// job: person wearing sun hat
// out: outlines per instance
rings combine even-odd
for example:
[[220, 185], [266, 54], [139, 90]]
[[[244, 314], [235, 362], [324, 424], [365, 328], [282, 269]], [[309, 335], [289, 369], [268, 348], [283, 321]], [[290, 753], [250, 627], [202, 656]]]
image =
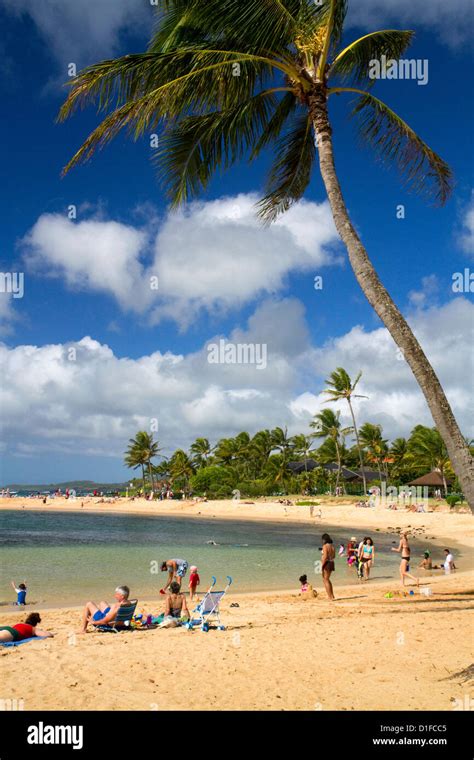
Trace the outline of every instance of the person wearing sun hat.
[[357, 540], [355, 536], [351, 536], [351, 538], [347, 545], [346, 549], [347, 553], [347, 561], [350, 565], [351, 564], [353, 563], [348, 561], [350, 560], [357, 555]]
[[200, 579], [197, 566], [194, 565], [190, 567], [190, 578], [189, 582], [190, 596], [190, 600], [193, 600], [196, 593], [197, 587], [200, 583]]

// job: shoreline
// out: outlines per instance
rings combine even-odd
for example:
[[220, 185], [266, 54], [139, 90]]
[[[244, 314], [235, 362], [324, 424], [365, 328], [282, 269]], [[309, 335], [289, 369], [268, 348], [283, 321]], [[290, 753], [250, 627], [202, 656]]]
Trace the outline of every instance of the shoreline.
[[[40, 602], [28, 602], [26, 607], [19, 608], [13, 603], [0, 604], [0, 617], [4, 614], [25, 616], [34, 611], [40, 611], [41, 613], [79, 611], [83, 609], [86, 599], [79, 603], [60, 603], [43, 607]], [[375, 588], [382, 591], [389, 590], [398, 590], [402, 588], [398, 574], [390, 579], [384, 578], [371, 578], [369, 582], [363, 581], [352, 583], [338, 583], [338, 578], [333, 573], [332, 580], [336, 593], [341, 592], [345, 595], [351, 596], [351, 592]], [[294, 585], [290, 588], [283, 588], [252, 590], [239, 590], [235, 592], [232, 588], [227, 594], [233, 598], [243, 598], [257, 601], [272, 598], [299, 598], [298, 588]], [[437, 573], [430, 576], [426, 575], [419, 575], [420, 587], [429, 586], [451, 581], [455, 578], [460, 580], [474, 578], [474, 569], [469, 568], [464, 570], [457, 570], [449, 575], [440, 570], [436, 571], [419, 571]], [[156, 597], [150, 596], [138, 597], [139, 608], [143, 606], [148, 608], [160, 606], [163, 600], [162, 596], [157, 593]], [[409, 580], [404, 588], [408, 592], [413, 589], [418, 597], [417, 585]], [[325, 592], [321, 583], [316, 589], [319, 597], [325, 600]], [[206, 589], [202, 586], [197, 596], [201, 599]], [[187, 588], [184, 592], [189, 604]], [[343, 601], [343, 599], [336, 596], [336, 601]]]

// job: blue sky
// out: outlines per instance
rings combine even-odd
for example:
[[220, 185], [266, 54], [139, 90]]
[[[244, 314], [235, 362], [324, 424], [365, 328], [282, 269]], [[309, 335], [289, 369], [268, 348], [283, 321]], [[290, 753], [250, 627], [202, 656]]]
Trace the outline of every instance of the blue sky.
[[[370, 398], [357, 409], [362, 421], [382, 422], [386, 436], [407, 435], [416, 422], [432, 423], [425, 402], [390, 339], [362, 295], [333, 229], [321, 181], [316, 171], [304, 203], [272, 230], [262, 230], [252, 218], [252, 205], [262, 188], [268, 155], [251, 165], [242, 164], [215, 180], [201, 203], [172, 216], [154, 174], [148, 138], [134, 144], [124, 136], [62, 180], [59, 171], [98, 121], [91, 109], [60, 125], [55, 122], [68, 62], [81, 66], [106, 57], [145, 49], [152, 15], [147, 3], [136, 0], [111, 4], [106, 0], [65, 4], [61, 17], [50, 0], [39, 0], [32, 12], [26, 4], [0, 0], [0, 20], [4, 31], [2, 85], [5, 118], [0, 125], [2, 144], [6, 146], [1, 202], [6, 212], [1, 230], [1, 272], [25, 272], [25, 297], [15, 300], [0, 292], [3, 386], [2, 390], [3, 448], [2, 482], [33, 482], [79, 478], [110, 480], [127, 477], [120, 458], [128, 438], [155, 418], [159, 420], [159, 438], [166, 453], [202, 434], [212, 438], [279, 424], [306, 433], [309, 417], [321, 408], [324, 376], [341, 363], [352, 373], [363, 370], [362, 389]], [[470, 6], [457, 0], [448, 19], [443, 4], [434, 3], [429, 14], [421, 3], [401, 3], [399, 24], [390, 3], [366, 0], [359, 14], [351, 14], [346, 40], [384, 25], [416, 29], [416, 39], [407, 56], [429, 60], [429, 83], [422, 87], [415, 81], [377, 82], [376, 94], [391, 105], [453, 168], [456, 180], [454, 195], [443, 209], [433, 208], [405, 190], [396, 172], [378, 165], [368, 149], [362, 149], [349, 116], [350, 97], [341, 95], [331, 106], [337, 167], [349, 211], [381, 278], [417, 332], [444, 385], [465, 433], [472, 431], [469, 387], [472, 293], [452, 293], [452, 275], [472, 265], [472, 100], [469, 96], [472, 62], [459, 18]], [[266, 341], [270, 358], [265, 373], [248, 366], [211, 368], [206, 360], [206, 343], [216, 337]], [[160, 276], [160, 291], [144, 295], [143, 281], [156, 271]], [[70, 203], [79, 210], [74, 223], [66, 218]], [[323, 290], [314, 289], [314, 276], [323, 275]], [[405, 205], [405, 220], [396, 219], [397, 205]], [[77, 347], [74, 363], [66, 358], [70, 347]]]

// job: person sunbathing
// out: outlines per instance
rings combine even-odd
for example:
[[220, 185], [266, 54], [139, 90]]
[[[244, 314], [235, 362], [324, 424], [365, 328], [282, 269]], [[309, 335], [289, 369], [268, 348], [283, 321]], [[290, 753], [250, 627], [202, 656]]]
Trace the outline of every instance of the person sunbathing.
[[16, 642], [35, 637], [52, 637], [55, 635], [37, 627], [41, 620], [39, 613], [35, 612], [28, 615], [24, 623], [18, 623], [12, 626], [0, 626], [0, 643], [9, 642]]
[[94, 625], [107, 625], [114, 621], [120, 607], [129, 604], [129, 600], [130, 590], [128, 586], [123, 585], [116, 588], [114, 595], [116, 602], [110, 606], [107, 601], [101, 601], [98, 606], [93, 602], [89, 601], [85, 606], [83, 612], [82, 627], [79, 631], [80, 635], [87, 633], [87, 628], [89, 624]]

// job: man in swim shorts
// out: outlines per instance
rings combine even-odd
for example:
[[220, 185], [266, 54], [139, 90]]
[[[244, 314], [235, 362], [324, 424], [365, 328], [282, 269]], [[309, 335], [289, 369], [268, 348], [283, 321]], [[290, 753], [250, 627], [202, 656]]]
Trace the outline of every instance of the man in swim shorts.
[[120, 607], [129, 603], [130, 588], [126, 585], [117, 587], [114, 594], [115, 602], [111, 606], [105, 601], [101, 601], [98, 606], [93, 602], [88, 602], [85, 606], [83, 612], [82, 627], [79, 632], [82, 634], [87, 632], [87, 628], [89, 624], [94, 625], [106, 625], [113, 622]]
[[181, 586], [183, 578], [185, 577], [188, 567], [188, 562], [183, 559], [169, 559], [161, 564], [161, 572], [168, 572], [168, 581], [162, 590], [164, 593], [173, 581], [177, 582]]

